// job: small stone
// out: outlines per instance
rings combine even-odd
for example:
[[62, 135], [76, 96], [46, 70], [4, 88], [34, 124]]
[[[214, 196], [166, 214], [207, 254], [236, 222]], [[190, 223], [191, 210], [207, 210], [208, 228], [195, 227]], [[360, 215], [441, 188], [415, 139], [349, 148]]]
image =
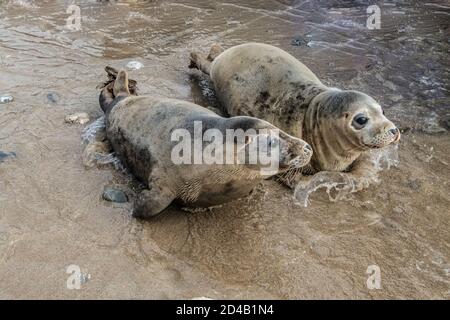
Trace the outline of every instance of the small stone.
[[445, 119], [442, 121], [443, 127], [447, 129], [448, 130], [450, 130], [450, 118], [446, 118], [448, 119]]
[[90, 120], [89, 116], [87, 113], [81, 112], [83, 113], [77, 113], [65, 116], [65, 122], [67, 123], [76, 124], [80, 124], [82, 125], [88, 123]]
[[8, 95], [3, 95], [5, 96], [0, 96], [0, 104], [4, 104], [9, 103], [15, 100], [14, 99], [12, 96]]
[[376, 79], [381, 82], [384, 82], [383, 76], [379, 73], [376, 73], [375, 76]]
[[300, 36], [295, 36], [293, 40], [292, 38], [291, 45], [296, 46], [308, 46], [309, 48], [310, 41], [306, 40], [304, 37]]
[[57, 103], [59, 99], [59, 95], [58, 94], [53, 92], [49, 92], [46, 97], [47, 97], [47, 101], [50, 103], [55, 104]]
[[396, 102], [397, 102], [403, 99], [403, 96], [401, 95], [390, 95], [389, 98], [391, 101]]
[[126, 67], [130, 70], [137, 70], [141, 69], [144, 65], [141, 62], [137, 61], [131, 61], [127, 63]]
[[392, 91], [396, 91], [397, 90], [397, 86], [392, 82], [388, 80], [386, 80], [383, 85], [388, 88], [392, 90]]
[[6, 152], [0, 151], [0, 162], [3, 162], [5, 159], [13, 157], [16, 157], [16, 153], [14, 152]]
[[403, 209], [401, 207], [397, 206], [393, 208], [393, 212], [397, 214], [399, 214], [403, 213]]
[[416, 180], [409, 180], [408, 183], [407, 183], [410, 188], [416, 191], [419, 191], [421, 189], [422, 183], [421, 184], [420, 180], [414, 179]]
[[365, 66], [366, 70], [371, 70], [377, 66], [377, 62], [373, 61], [369, 63]]
[[429, 122], [425, 122], [423, 127], [422, 130], [426, 133], [433, 134], [446, 132], [446, 129], [442, 127], [437, 123]]
[[113, 187], [108, 186], [104, 188], [103, 195], [102, 194], [103, 199], [107, 201], [119, 203], [123, 203], [128, 202], [128, 198], [126, 194], [124, 192]]

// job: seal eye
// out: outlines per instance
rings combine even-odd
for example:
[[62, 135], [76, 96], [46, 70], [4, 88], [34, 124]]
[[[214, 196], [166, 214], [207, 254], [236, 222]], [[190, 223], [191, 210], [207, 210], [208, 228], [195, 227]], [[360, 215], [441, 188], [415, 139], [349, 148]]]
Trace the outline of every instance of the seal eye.
[[355, 120], [358, 124], [363, 125], [365, 125], [367, 123], [368, 119], [364, 117], [361, 117]]
[[362, 114], [358, 114], [358, 115], [354, 117], [353, 122], [352, 124], [355, 129], [362, 129], [367, 123], [369, 119], [364, 115]]

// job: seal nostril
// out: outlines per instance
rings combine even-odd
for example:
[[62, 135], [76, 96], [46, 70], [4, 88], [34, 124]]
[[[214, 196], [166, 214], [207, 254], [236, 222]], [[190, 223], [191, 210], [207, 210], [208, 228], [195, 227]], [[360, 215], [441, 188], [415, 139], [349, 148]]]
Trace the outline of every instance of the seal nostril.
[[308, 144], [307, 143], [304, 147], [304, 150], [307, 151], [312, 151], [312, 149], [310, 145]]
[[391, 129], [388, 131], [394, 135], [396, 135], [398, 133], [398, 129], [396, 128], [392, 128], [394, 129]]

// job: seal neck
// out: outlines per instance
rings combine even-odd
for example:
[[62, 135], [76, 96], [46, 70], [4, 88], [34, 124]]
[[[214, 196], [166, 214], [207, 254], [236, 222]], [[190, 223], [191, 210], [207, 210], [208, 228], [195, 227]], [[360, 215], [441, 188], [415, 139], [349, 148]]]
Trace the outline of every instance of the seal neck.
[[[304, 122], [306, 110], [308, 110], [309, 106], [315, 97], [327, 90], [327, 87], [320, 83], [310, 82], [305, 81], [291, 81], [288, 86], [285, 87], [285, 91], [280, 94], [282, 97], [282, 104], [286, 106], [285, 113], [280, 116], [280, 121], [273, 120], [273, 123], [295, 137], [304, 137], [303, 133], [304, 131]], [[291, 120], [295, 119], [295, 121]]]

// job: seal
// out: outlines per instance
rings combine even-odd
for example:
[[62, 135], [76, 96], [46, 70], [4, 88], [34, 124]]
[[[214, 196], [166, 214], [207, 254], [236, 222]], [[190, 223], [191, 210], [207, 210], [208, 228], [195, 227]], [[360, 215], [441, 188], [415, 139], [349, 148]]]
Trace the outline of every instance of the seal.
[[[307, 143], [280, 130], [266, 121], [246, 116], [224, 118], [201, 106], [181, 100], [154, 97], [149, 95], [142, 96], [132, 95], [131, 90], [136, 91], [135, 81], [130, 85], [127, 72], [122, 70], [117, 72], [108, 66], [107, 71], [110, 78], [102, 89], [99, 98], [101, 109], [105, 112], [106, 134], [115, 152], [129, 171], [145, 185], [146, 189], [139, 193], [135, 202], [133, 216], [141, 218], [151, 217], [161, 212], [175, 200], [185, 206], [200, 207], [207, 207], [224, 203], [248, 195], [260, 181], [280, 172], [305, 165], [309, 162], [313, 151]], [[199, 150], [204, 152], [213, 143], [204, 137], [212, 130], [225, 136], [241, 129], [243, 133], [253, 129], [256, 134], [245, 136], [241, 145], [238, 135], [231, 135], [232, 139], [218, 142], [221, 147], [214, 150], [217, 161], [210, 163], [195, 160]], [[247, 161], [252, 153], [277, 149], [277, 165], [274, 172], [265, 172], [268, 163]], [[224, 157], [219, 153], [219, 149], [230, 151], [232, 162], [224, 161]], [[191, 149], [180, 149], [179, 134]], [[196, 149], [195, 138], [199, 133], [203, 138], [200, 143], [200, 149]], [[267, 130], [277, 131], [278, 135], [267, 138]], [[254, 141], [259, 141], [257, 150], [249, 148]], [[175, 162], [175, 156], [179, 156], [188, 161]], [[238, 161], [242, 150], [245, 155], [245, 161]], [[201, 124], [200, 132], [197, 124]]]
[[353, 90], [344, 90], [325, 86], [311, 70], [293, 56], [274, 46], [258, 43], [247, 43], [224, 50], [217, 44], [213, 45], [207, 58], [198, 52], [192, 52], [190, 58], [190, 68], [196, 68], [209, 75], [214, 84], [216, 95], [227, 113], [232, 116], [245, 115], [261, 118], [271, 123], [290, 134], [303, 139], [312, 146], [314, 153], [309, 165], [299, 170], [291, 171], [281, 176], [281, 180], [292, 188], [303, 174], [313, 174], [319, 171], [352, 172], [356, 175], [361, 175], [372, 166], [367, 151], [376, 148], [382, 148], [400, 139], [400, 131], [385, 115], [380, 105], [371, 97], [361, 92]]

